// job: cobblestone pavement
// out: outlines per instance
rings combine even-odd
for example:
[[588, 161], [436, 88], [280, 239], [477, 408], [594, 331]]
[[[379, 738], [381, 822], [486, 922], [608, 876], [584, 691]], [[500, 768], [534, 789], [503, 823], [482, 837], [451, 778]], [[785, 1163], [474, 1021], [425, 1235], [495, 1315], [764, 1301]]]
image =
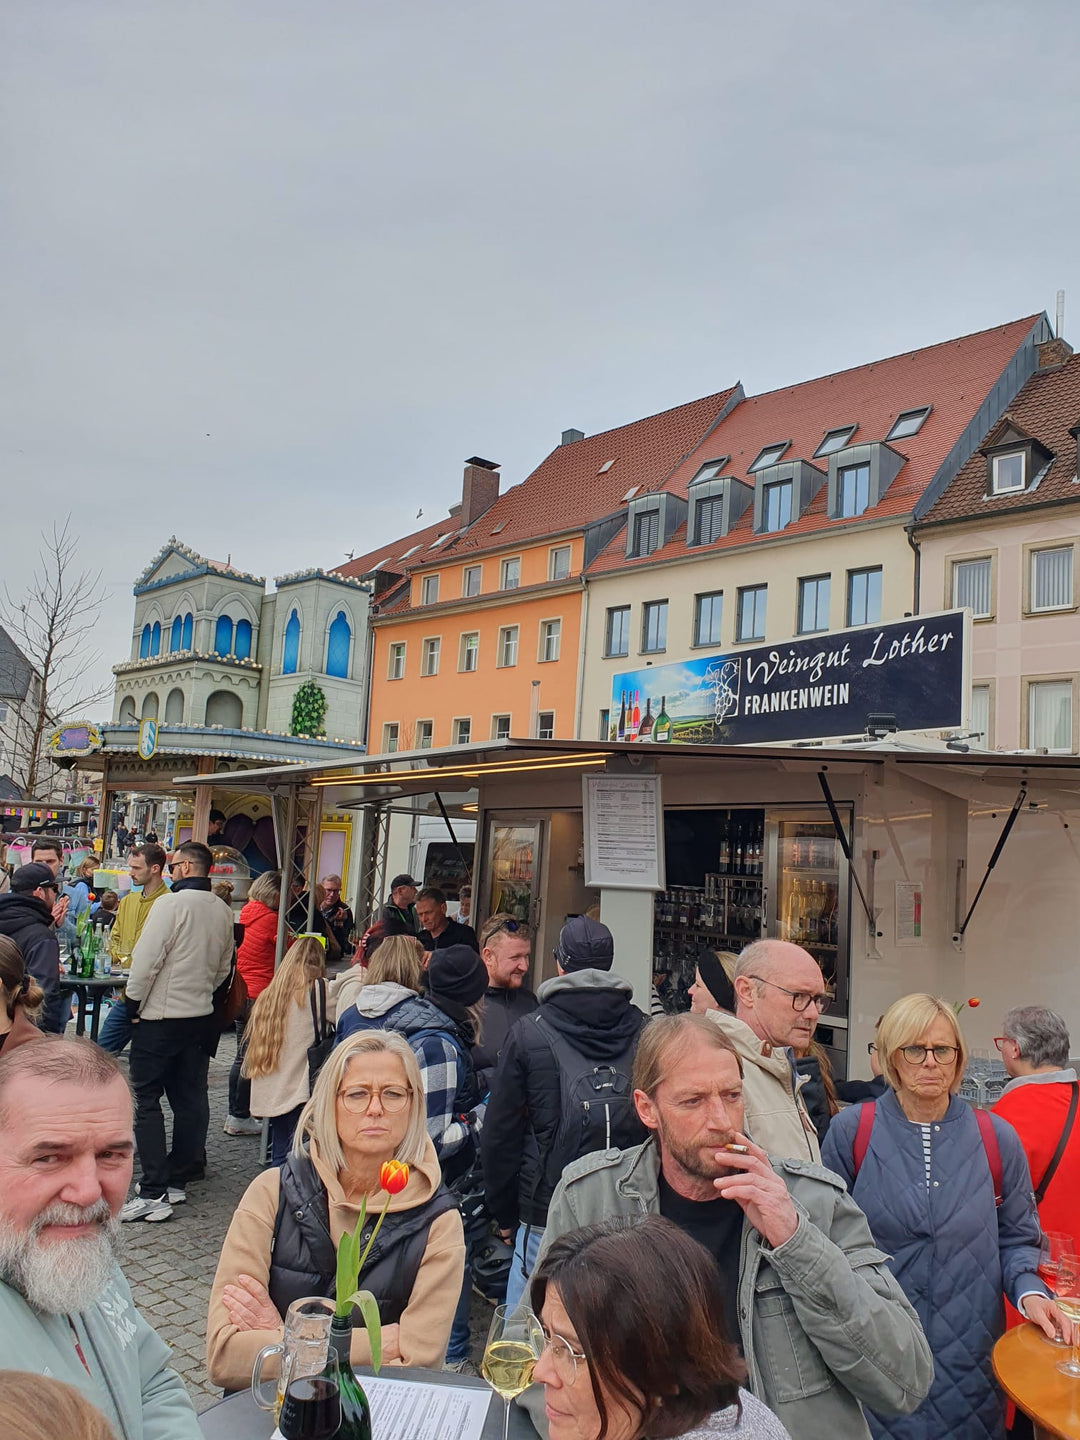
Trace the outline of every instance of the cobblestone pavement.
[[[125, 1247], [121, 1263], [139, 1310], [173, 1349], [173, 1363], [186, 1382], [197, 1410], [202, 1411], [221, 1398], [221, 1392], [210, 1386], [205, 1369], [205, 1337], [209, 1294], [223, 1240], [237, 1202], [260, 1167], [258, 1137], [227, 1137], [222, 1129], [227, 1110], [227, 1077], [235, 1052], [235, 1041], [223, 1035], [217, 1057], [211, 1061], [209, 1079], [210, 1109], [206, 1178], [187, 1187], [187, 1202], [174, 1208], [173, 1219], [159, 1224], [133, 1223], [123, 1226]], [[474, 1360], [479, 1361], [492, 1311], [488, 1305], [474, 1297], [471, 1321]], [[167, 1103], [163, 1101], [167, 1127], [172, 1127]]]

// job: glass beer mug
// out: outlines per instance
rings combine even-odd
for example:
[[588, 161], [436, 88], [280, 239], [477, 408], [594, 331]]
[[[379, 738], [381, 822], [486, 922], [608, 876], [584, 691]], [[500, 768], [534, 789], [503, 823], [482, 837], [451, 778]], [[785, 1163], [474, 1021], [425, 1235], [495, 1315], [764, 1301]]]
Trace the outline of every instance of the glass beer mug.
[[[264, 1347], [255, 1358], [252, 1374], [251, 1387], [253, 1398], [260, 1408], [273, 1412], [276, 1421], [289, 1384], [300, 1377], [321, 1375], [327, 1366], [331, 1322], [335, 1307], [333, 1300], [322, 1297], [303, 1297], [292, 1302], [286, 1314], [282, 1341], [276, 1345]], [[271, 1399], [263, 1372], [273, 1356], [277, 1358], [276, 1392]]]

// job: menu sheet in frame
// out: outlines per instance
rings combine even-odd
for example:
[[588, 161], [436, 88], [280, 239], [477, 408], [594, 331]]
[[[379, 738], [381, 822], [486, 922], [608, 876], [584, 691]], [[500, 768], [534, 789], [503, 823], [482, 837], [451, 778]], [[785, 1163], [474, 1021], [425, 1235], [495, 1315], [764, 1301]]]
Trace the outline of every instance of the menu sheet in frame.
[[660, 775], [631, 776], [603, 774], [583, 776], [584, 839], [585, 843], [585, 885], [589, 887], [620, 888], [657, 891], [664, 889], [663, 816]]

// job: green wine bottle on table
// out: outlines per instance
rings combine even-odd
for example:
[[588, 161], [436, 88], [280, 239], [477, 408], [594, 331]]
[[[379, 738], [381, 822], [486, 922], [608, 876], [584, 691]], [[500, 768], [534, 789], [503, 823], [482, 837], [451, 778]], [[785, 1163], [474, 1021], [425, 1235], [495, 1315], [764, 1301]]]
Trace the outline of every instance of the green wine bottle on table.
[[331, 1323], [330, 1344], [338, 1359], [341, 1418], [340, 1426], [336, 1433], [336, 1440], [372, 1440], [372, 1434], [369, 1402], [359, 1380], [353, 1370], [350, 1355], [352, 1331], [351, 1318], [335, 1315]]

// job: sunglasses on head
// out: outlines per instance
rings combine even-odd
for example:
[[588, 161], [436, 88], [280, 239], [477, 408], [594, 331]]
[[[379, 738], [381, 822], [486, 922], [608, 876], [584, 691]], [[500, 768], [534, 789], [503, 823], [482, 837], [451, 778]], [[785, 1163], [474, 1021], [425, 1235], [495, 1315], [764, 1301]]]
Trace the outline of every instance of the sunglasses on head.
[[491, 930], [487, 937], [488, 942], [504, 929], [507, 933], [516, 934], [521, 928], [521, 924], [515, 919], [509, 918], [502, 921]]

